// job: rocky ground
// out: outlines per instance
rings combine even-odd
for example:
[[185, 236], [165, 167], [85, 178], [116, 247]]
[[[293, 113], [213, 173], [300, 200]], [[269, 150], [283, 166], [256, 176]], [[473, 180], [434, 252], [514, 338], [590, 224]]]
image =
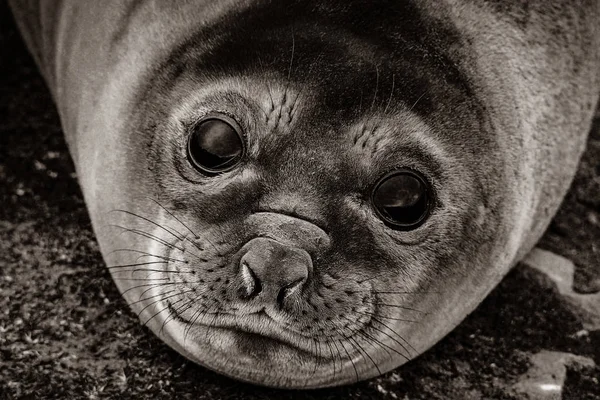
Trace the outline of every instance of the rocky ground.
[[[230, 380], [186, 361], [144, 329], [123, 302], [101, 260], [52, 101], [11, 20], [4, 0], [0, 2], [0, 399], [97, 399], [102, 398], [277, 399], [557, 399], [600, 400], [600, 296], [592, 294], [600, 288], [600, 117], [596, 121], [575, 182], [560, 211], [539, 246], [554, 253], [538, 250], [516, 268], [470, 317], [430, 351], [400, 369], [373, 380], [341, 388], [306, 392], [283, 391], [261, 388]], [[579, 294], [572, 292], [572, 279]]]

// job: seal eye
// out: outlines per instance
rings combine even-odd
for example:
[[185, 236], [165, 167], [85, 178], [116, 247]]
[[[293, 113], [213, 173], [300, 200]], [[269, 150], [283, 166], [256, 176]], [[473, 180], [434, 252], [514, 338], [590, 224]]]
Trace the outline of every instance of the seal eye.
[[372, 201], [379, 217], [383, 219], [386, 224], [394, 229], [406, 231], [414, 229], [423, 223], [429, 214], [431, 203], [431, 198], [428, 186], [424, 178], [417, 172], [410, 170], [400, 170], [388, 174], [381, 178], [375, 186], [372, 195]]
[[188, 158], [192, 165], [201, 172], [208, 175], [213, 175], [228, 171], [232, 169], [239, 164], [244, 152], [244, 142], [240, 133], [240, 129], [236, 122], [225, 116], [210, 116], [203, 119], [194, 126], [192, 131], [189, 136], [187, 150]]

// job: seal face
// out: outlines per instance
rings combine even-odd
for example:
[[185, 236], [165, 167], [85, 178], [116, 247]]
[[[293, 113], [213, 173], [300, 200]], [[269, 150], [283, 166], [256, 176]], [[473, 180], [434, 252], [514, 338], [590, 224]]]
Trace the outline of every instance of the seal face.
[[[457, 295], [445, 283], [459, 281], [467, 267], [474, 276], [498, 246], [495, 236], [505, 228], [499, 218], [509, 204], [502, 203], [505, 176], [501, 148], [481, 113], [481, 105], [457, 67], [435, 43], [423, 39], [418, 31], [427, 24], [416, 7], [387, 4], [394, 16], [360, 17], [358, 11], [333, 1], [326, 14], [301, 12], [282, 4], [256, 4], [244, 10], [232, 11], [176, 48], [140, 90], [138, 112], [130, 125], [135, 149], [151, 149], [144, 165], [127, 165], [132, 182], [147, 178], [144, 189], [155, 202], [141, 209], [134, 203], [124, 227], [135, 226], [149, 264], [131, 266], [131, 257], [112, 262], [115, 279], [144, 322], [180, 352], [205, 366], [240, 379], [282, 387], [315, 387], [350, 382], [376, 375], [418, 355], [438, 332], [448, 330], [455, 320], [440, 322]], [[441, 26], [435, 35], [452, 41], [458, 35]], [[492, 169], [496, 171], [496, 185], [483, 183]], [[486, 160], [465, 148], [486, 148]], [[144, 279], [142, 286], [128, 284], [130, 279]], [[359, 29], [359, 23], [378, 23]], [[261, 24], [265, 18], [278, 24]], [[397, 24], [401, 14], [406, 23]]]
[[120, 292], [145, 325], [180, 353], [205, 366], [238, 379], [271, 386], [298, 388], [338, 385], [372, 377], [396, 367], [428, 349], [470, 313], [542, 233], [574, 173], [600, 87], [600, 40], [595, 19], [600, 13], [598, 1], [584, 1], [579, 9], [566, 1], [513, 3], [456, 1], [334, 0], [183, 2], [177, 6], [139, 1], [110, 8], [66, 0], [55, 14], [55, 43], [30, 36], [30, 43], [53, 44], [35, 53], [44, 70], [57, 102], [101, 249]]

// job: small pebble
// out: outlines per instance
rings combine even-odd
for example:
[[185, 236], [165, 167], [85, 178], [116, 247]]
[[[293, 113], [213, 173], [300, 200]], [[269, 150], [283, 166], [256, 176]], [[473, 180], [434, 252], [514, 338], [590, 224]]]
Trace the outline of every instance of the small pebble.
[[579, 331], [574, 334], [575, 337], [578, 338], [588, 337], [589, 335], [589, 331], [585, 329]]

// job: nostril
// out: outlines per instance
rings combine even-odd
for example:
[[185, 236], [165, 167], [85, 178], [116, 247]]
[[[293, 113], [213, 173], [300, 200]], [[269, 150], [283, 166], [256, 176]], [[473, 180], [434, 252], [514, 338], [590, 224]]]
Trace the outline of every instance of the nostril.
[[285, 299], [294, 293], [301, 288], [302, 284], [306, 281], [306, 278], [302, 277], [288, 284], [282, 288], [280, 290], [277, 297], [277, 302], [279, 307], [283, 307], [283, 303]]
[[262, 285], [255, 273], [250, 267], [248, 263], [244, 261], [241, 265], [241, 274], [245, 291], [245, 294], [247, 298], [253, 297], [259, 294], [262, 290]]

